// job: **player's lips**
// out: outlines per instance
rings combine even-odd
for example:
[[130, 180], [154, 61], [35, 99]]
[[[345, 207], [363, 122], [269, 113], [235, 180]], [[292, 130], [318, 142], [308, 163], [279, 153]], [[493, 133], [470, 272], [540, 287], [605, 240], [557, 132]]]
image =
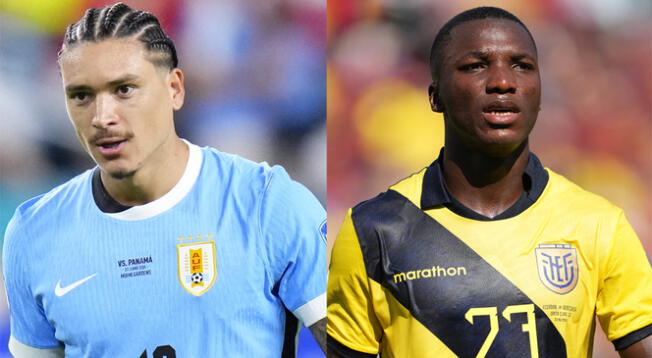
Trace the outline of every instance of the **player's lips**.
[[509, 125], [516, 121], [520, 114], [520, 110], [517, 105], [510, 101], [495, 101], [490, 103], [483, 108], [483, 117], [488, 123], [492, 125], [501, 127]]
[[97, 147], [102, 155], [106, 157], [112, 157], [117, 156], [124, 147], [127, 140], [123, 138], [115, 137], [110, 137], [108, 138], [102, 138], [94, 141], [94, 143]]

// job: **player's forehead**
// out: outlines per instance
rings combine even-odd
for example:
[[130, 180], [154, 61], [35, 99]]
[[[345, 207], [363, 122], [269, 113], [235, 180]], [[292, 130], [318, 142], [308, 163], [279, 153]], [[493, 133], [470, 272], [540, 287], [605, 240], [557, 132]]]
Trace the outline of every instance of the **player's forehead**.
[[64, 84], [83, 85], [98, 84], [115, 80], [128, 74], [132, 76], [146, 76], [151, 74], [154, 66], [147, 56], [151, 56], [142, 43], [133, 38], [113, 38], [95, 42], [83, 42], [66, 49], [60, 59], [62, 77]]
[[136, 55], [143, 55], [147, 52], [145, 46], [136, 37], [123, 37], [119, 38], [110, 38], [94, 41], [81, 41], [65, 48], [60, 59], [70, 62], [79, 61], [87, 59], [112, 59], [116, 60], [131, 54]]
[[489, 19], [480, 19], [464, 22], [451, 29], [449, 37], [445, 47], [446, 58], [451, 60], [473, 53], [488, 53], [503, 52], [523, 54], [536, 59], [536, 48], [530, 36], [525, 28], [517, 22], [507, 19], [487, 18]]

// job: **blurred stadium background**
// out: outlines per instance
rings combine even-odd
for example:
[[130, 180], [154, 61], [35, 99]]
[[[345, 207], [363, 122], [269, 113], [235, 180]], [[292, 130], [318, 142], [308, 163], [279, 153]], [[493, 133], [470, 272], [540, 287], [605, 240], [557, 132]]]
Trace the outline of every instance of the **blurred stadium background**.
[[[175, 41], [187, 80], [187, 103], [176, 118], [180, 135], [202, 145], [209, 145], [256, 160], [283, 165], [294, 178], [306, 184], [325, 204], [325, 115], [328, 108], [328, 184], [329, 242], [334, 239], [346, 209], [385, 190], [390, 184], [431, 163], [443, 142], [441, 118], [430, 111], [427, 100], [429, 77], [427, 60], [432, 39], [440, 26], [454, 14], [473, 6], [496, 5], [512, 11], [528, 25], [538, 43], [543, 87], [542, 111], [532, 137], [532, 148], [547, 166], [624, 208], [651, 257], [652, 253], [652, 4], [641, 0], [568, 0], [500, 1], [368, 0], [364, 1], [328, 0], [328, 42], [325, 33], [324, 0], [222, 1], [199, 0], [185, 1], [126, 0], [127, 5], [155, 12]], [[43, 192], [94, 165], [81, 150], [66, 116], [56, 58], [65, 25], [79, 18], [85, 8], [103, 6], [113, 1], [73, 0], [0, 0], [0, 157], [0, 228], [2, 232], [18, 203]], [[0, 300], [0, 357], [7, 357], [6, 344], [9, 335], [5, 300]], [[594, 357], [618, 357], [598, 329]], [[300, 357], [321, 356], [306, 332], [301, 332]]]
[[[546, 166], [566, 176], [583, 187], [604, 196], [622, 208], [643, 242], [649, 259], [652, 252], [652, 2], [637, 0], [546, 0], [522, 1], [372, 0], [366, 1], [328, 0], [327, 19], [328, 38], [327, 99], [328, 202], [329, 244], [333, 242], [347, 209], [386, 190], [389, 185], [432, 163], [443, 143], [443, 118], [430, 111], [427, 94], [430, 78], [428, 66], [429, 51], [436, 32], [452, 16], [469, 8], [486, 5], [498, 6], [513, 12], [526, 23], [537, 41], [543, 88], [542, 110], [531, 138], [531, 147]], [[618, 357], [611, 344], [597, 327], [595, 357]]]
[[[181, 66], [186, 76], [186, 104], [176, 117], [177, 128], [181, 136], [201, 145], [208, 145], [254, 160], [283, 165], [294, 179], [304, 183], [325, 205], [326, 193], [326, 141], [325, 137], [326, 95], [326, 5], [324, 0], [268, 0], [264, 1], [212, 0], [124, 0], [127, 5], [155, 13], [177, 46]], [[29, 198], [44, 192], [94, 165], [80, 147], [66, 114], [62, 89], [56, 59], [65, 26], [79, 19], [86, 8], [104, 6], [116, 2], [101, 0], [0, 0], [0, 137], [0, 231], [4, 233], [6, 225], [17, 206]], [[9, 357], [6, 346], [9, 334], [6, 300], [0, 299], [0, 357]], [[299, 357], [323, 357], [308, 331], [302, 330], [299, 342]], [[30, 253], [34, 260], [46, 253]]]

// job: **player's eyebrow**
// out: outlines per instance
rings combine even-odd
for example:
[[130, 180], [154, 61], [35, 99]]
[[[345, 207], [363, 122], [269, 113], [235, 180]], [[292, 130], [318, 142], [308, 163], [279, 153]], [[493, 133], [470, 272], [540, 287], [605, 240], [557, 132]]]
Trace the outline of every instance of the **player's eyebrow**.
[[66, 86], [65, 91], [66, 93], [70, 93], [87, 91], [91, 89], [89, 86], [83, 85], [68, 85], [70, 86]]
[[[478, 51], [472, 51], [466, 54], [459, 58], [459, 61], [464, 60], [470, 58], [476, 58], [485, 60], [490, 57], [490, 53], [487, 51], [476, 50]], [[509, 56], [512, 60], [516, 61], [524, 59], [536, 60], [534, 56], [528, 53], [524, 52], [519, 52]]]
[[131, 82], [135, 81], [139, 77], [137, 75], [129, 74], [112, 81], [108, 82], [108, 85], [111, 87], [119, 85], [124, 83]]
[[487, 51], [475, 50], [477, 51], [472, 51], [464, 55], [459, 59], [461, 60], [469, 58], [474, 58], [485, 59], [489, 57], [489, 52]]
[[[132, 82], [138, 79], [138, 75], [128, 74], [116, 79], [111, 81], [107, 83], [108, 87], [114, 87], [125, 83]], [[68, 93], [80, 92], [85, 91], [89, 91], [93, 88], [87, 85], [69, 85], [65, 87], [65, 91]]]
[[511, 56], [511, 58], [512, 60], [516, 61], [524, 59], [535, 60], [535, 56], [534, 58], [531, 54], [525, 53], [518, 53]]

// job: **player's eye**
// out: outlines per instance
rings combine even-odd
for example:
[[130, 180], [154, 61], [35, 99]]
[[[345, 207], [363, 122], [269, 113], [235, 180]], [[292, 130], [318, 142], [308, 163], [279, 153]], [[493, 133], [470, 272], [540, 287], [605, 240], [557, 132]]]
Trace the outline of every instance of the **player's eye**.
[[513, 67], [520, 70], [527, 70], [525, 71], [533, 70], [535, 69], [534, 65], [530, 63], [526, 62], [518, 62], [514, 64]]
[[130, 85], [121, 85], [116, 88], [116, 93], [122, 97], [127, 97], [132, 94], [135, 88], [134, 86]]
[[459, 67], [460, 70], [466, 72], [473, 72], [481, 69], [485, 67], [485, 64], [482, 62], [473, 62], [475, 63], [465, 64]]
[[86, 103], [90, 100], [91, 96], [89, 93], [83, 92], [76, 92], [68, 94], [68, 98], [74, 102], [79, 105], [82, 105]]

